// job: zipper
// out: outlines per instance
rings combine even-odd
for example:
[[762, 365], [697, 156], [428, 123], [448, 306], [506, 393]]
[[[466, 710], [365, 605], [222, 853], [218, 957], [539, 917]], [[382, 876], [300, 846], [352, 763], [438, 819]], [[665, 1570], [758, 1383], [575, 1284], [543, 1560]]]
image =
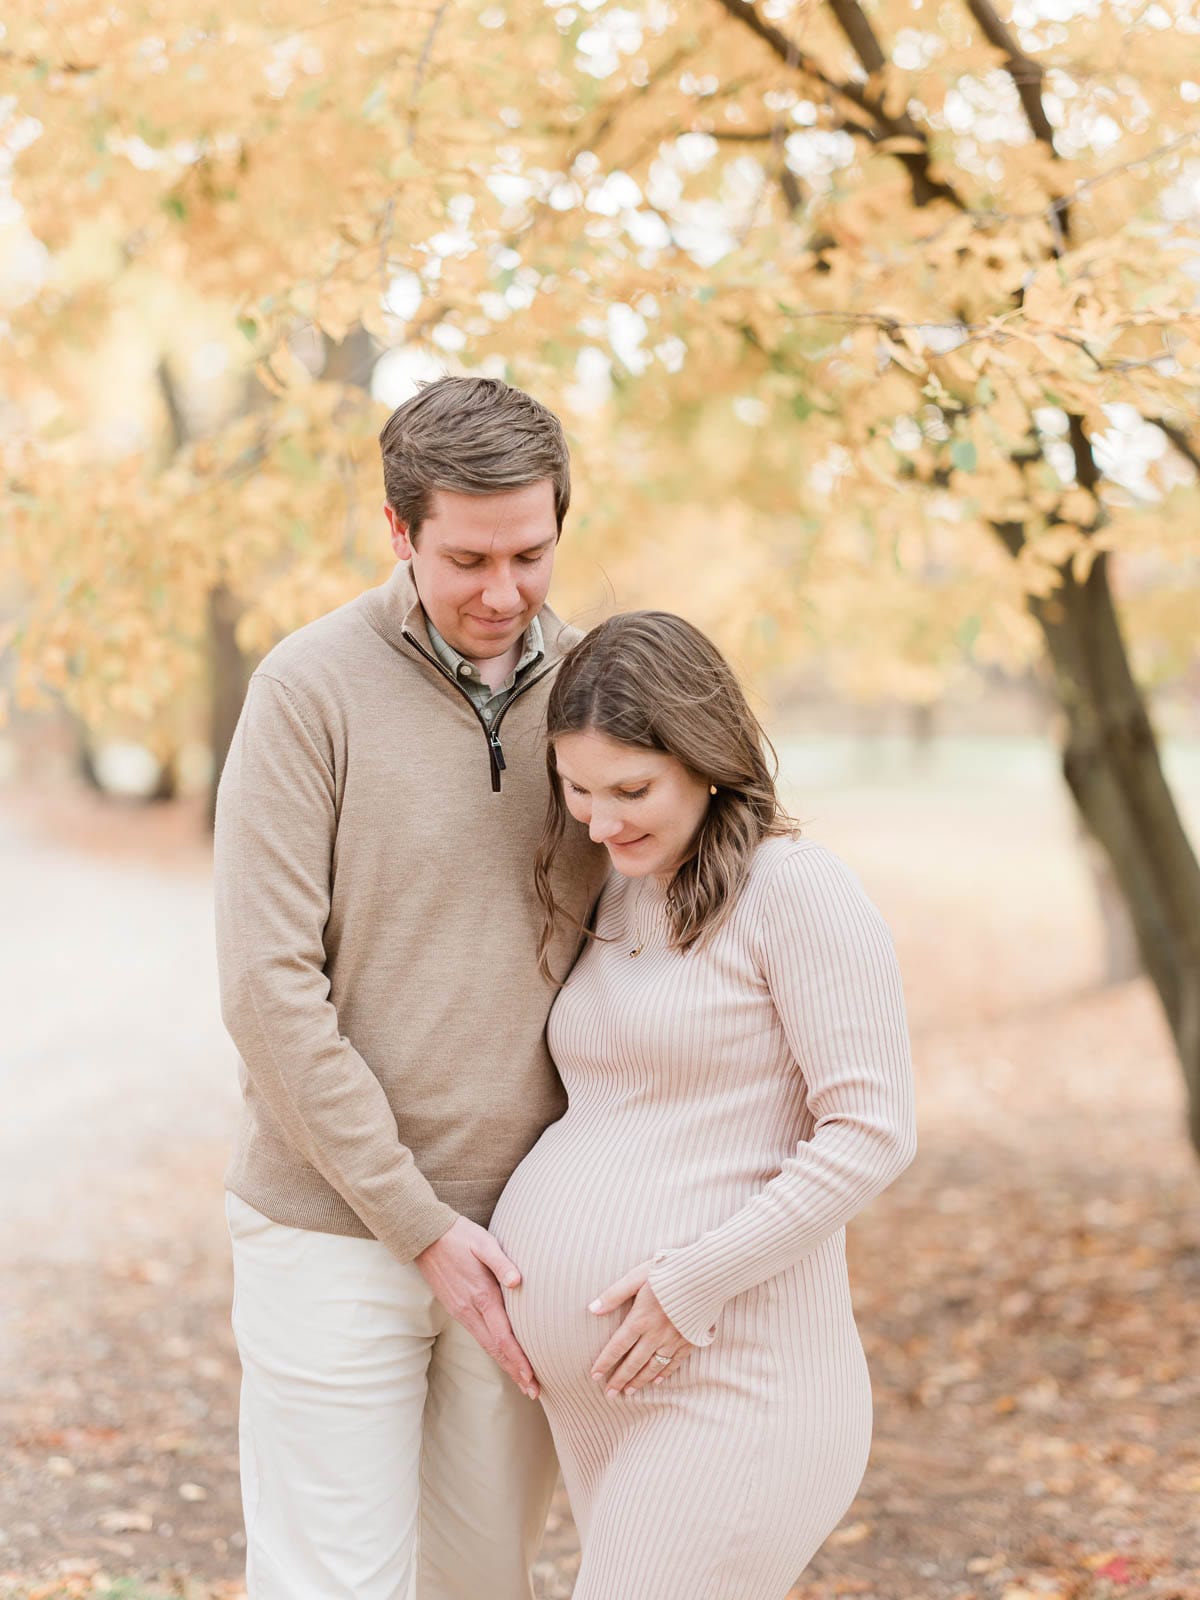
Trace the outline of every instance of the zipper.
[[445, 678], [467, 702], [484, 732], [488, 748], [492, 793], [501, 792], [501, 775], [506, 769], [506, 762], [499, 734], [500, 725], [514, 701], [553, 671], [553, 663], [543, 671], [527, 679], [513, 690], [490, 725], [471, 697], [455, 677], [436, 656], [424, 648], [413, 634], [403, 629], [404, 639]]

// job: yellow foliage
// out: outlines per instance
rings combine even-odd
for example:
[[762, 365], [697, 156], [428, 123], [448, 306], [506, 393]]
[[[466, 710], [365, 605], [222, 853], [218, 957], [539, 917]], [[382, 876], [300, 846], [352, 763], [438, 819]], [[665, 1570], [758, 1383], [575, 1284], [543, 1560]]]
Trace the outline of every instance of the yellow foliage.
[[[242, 640], [252, 650], [375, 579], [387, 566], [374, 435], [385, 409], [362, 393], [366, 374], [321, 375], [327, 344], [372, 335], [375, 352], [407, 345], [431, 362], [500, 371], [561, 406], [576, 445], [576, 503], [561, 560], [562, 595], [582, 612], [652, 600], [689, 610], [750, 661], [820, 652], [841, 684], [929, 698], [967, 650], [986, 662], [1025, 666], [1037, 644], [1022, 602], [1086, 572], [1102, 545], [1118, 566], [1194, 584], [1196, 533], [1185, 469], [1150, 477], [1161, 504], [1133, 511], [1107, 483], [1096, 497], [1075, 482], [1047, 416], [1074, 415], [1093, 440], [1115, 416], [1194, 418], [1200, 381], [1200, 329], [1188, 261], [1195, 221], [1181, 200], [1194, 150], [1177, 91], [1188, 34], [1169, 42], [1151, 10], [1120, 0], [1021, 37], [1054, 82], [1054, 149], [1028, 125], [1005, 62], [962, 3], [920, 12], [907, 0], [881, 0], [866, 13], [886, 64], [863, 74], [830, 6], [776, 8], [771, 21], [793, 45], [783, 52], [715, 0], [635, 13], [605, 2], [585, 11], [528, 0], [323, 5], [321, 0], [213, 0], [201, 23], [185, 0], [116, 7], [100, 0], [15, 0], [4, 15], [12, 192], [22, 219], [0, 231], [4, 497], [2, 559], [21, 597], [16, 694], [58, 693], [89, 718], [198, 716], [210, 589], [224, 583], [243, 603]], [[1025, 553], [1014, 563], [996, 538], [995, 521], [1024, 529]], [[1194, 630], [1155, 660], [1180, 662], [1195, 649]], [[1184, 607], [1137, 613], [1179, 629]]]

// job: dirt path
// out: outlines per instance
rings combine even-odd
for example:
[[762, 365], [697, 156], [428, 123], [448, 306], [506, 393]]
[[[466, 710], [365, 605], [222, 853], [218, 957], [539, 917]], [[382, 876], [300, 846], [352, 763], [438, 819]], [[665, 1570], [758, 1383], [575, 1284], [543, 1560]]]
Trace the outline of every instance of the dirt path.
[[[800, 813], [855, 865], [893, 924], [906, 975], [918, 1065], [923, 1150], [915, 1166], [852, 1230], [852, 1280], [878, 1401], [875, 1453], [859, 1499], [796, 1592], [809, 1600], [847, 1594], [882, 1600], [1200, 1599], [1200, 1317], [1200, 1189], [1181, 1135], [1178, 1078], [1152, 998], [1140, 982], [1100, 993], [1090, 987], [1099, 959], [1090, 892], [1052, 774], [1036, 760], [997, 779], [969, 767], [866, 785], [809, 769]], [[14, 889], [0, 907], [0, 957], [13, 1000], [0, 1027], [0, 1158], [9, 1204], [0, 1209], [0, 1472], [0, 1596], [236, 1592], [241, 1557], [235, 1445], [236, 1362], [228, 1329], [228, 1278], [219, 1181], [235, 1099], [232, 1064], [215, 1010], [205, 858], [179, 813], [138, 814], [13, 796], [0, 810], [0, 867]], [[543, 1600], [566, 1600], [575, 1563], [573, 1532], [560, 1505], [538, 1577]], [[105, 1592], [105, 1573], [147, 1581]]]

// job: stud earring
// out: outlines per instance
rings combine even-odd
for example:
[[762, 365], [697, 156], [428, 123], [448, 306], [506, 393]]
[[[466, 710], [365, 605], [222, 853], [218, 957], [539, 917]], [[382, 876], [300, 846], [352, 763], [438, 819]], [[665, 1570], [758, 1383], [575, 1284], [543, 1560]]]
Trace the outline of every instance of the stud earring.
[[710, 795], [715, 796], [718, 792], [717, 785], [710, 785]]

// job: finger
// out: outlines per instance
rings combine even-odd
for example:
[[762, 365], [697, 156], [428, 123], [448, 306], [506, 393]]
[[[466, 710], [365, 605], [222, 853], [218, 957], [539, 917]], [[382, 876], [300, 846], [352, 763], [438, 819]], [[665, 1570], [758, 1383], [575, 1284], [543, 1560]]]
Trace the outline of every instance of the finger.
[[655, 1351], [654, 1341], [646, 1337], [638, 1340], [625, 1358], [610, 1376], [606, 1384], [605, 1391], [606, 1397], [611, 1398], [623, 1392], [630, 1381], [651, 1361]]
[[506, 1255], [492, 1235], [483, 1230], [481, 1238], [472, 1242], [473, 1253], [495, 1276], [500, 1283], [510, 1289], [519, 1286], [521, 1279], [520, 1271]]
[[626, 1317], [592, 1364], [591, 1373], [594, 1380], [601, 1381], [616, 1367], [641, 1336], [641, 1329]]
[[474, 1335], [492, 1357], [530, 1399], [536, 1399], [540, 1391], [531, 1363], [516, 1339], [502, 1304], [496, 1303], [481, 1314], [479, 1331]]
[[661, 1362], [652, 1357], [645, 1367], [626, 1387], [627, 1392], [660, 1383], [681, 1365], [686, 1346], [673, 1350], [660, 1345], [654, 1354], [669, 1354], [670, 1358], [669, 1362]]
[[635, 1296], [646, 1280], [648, 1272], [648, 1264], [641, 1264], [611, 1285], [589, 1304], [589, 1310], [595, 1314], [602, 1315], [614, 1310]]

